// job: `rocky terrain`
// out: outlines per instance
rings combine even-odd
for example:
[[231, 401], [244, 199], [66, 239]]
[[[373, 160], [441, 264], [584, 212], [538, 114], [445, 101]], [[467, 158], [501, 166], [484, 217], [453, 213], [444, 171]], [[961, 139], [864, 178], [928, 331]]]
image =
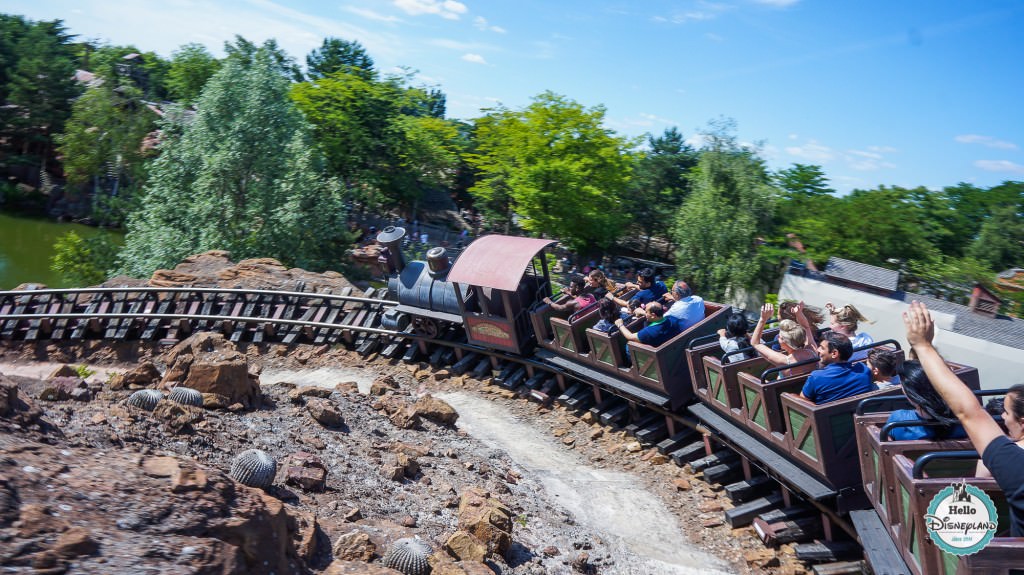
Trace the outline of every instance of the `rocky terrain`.
[[[730, 504], [715, 489], [620, 432], [596, 424], [589, 417], [535, 404], [483, 381], [416, 364], [368, 360], [339, 346], [234, 345], [217, 335], [199, 334], [167, 350], [139, 342], [0, 345], [0, 365], [12, 368], [43, 360], [68, 365], [45, 377], [0, 376], [0, 573], [400, 573], [383, 565], [395, 559], [394, 542], [413, 537], [429, 545], [431, 573], [444, 575], [574, 573], [801, 573], [805, 569], [792, 559], [792, 548], [764, 549], [750, 528], [731, 530], [723, 524], [721, 510]], [[536, 430], [575, 465], [624, 473], [658, 500], [678, 525], [600, 525], [574, 514], [542, 472], [463, 428], [479, 401], [510, 418], [498, 430]], [[623, 544], [616, 532], [625, 528], [653, 533], [681, 529], [700, 551], [686, 561], [654, 562], [643, 549]], [[215, 285], [239, 280], [225, 254], [203, 254], [160, 276], [165, 281]], [[244, 485], [231, 476], [234, 457], [248, 449], [261, 449], [277, 461], [273, 484], [265, 490]], [[282, 287], [297, 281], [345, 282], [340, 276], [320, 280], [301, 270], [287, 270], [272, 261], [240, 262], [261, 286]], [[166, 397], [177, 386], [201, 391], [202, 406], [183, 405]], [[132, 394], [141, 389], [159, 390], [164, 397], [151, 410], [134, 405]], [[306, 379], [300, 376], [326, 367], [354, 376]], [[81, 365], [113, 373], [103, 378], [72, 367]]]

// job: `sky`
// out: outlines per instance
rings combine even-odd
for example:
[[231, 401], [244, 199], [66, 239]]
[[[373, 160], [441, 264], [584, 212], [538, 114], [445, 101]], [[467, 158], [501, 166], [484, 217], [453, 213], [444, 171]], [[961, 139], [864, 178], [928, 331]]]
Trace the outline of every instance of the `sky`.
[[712, 120], [732, 118], [739, 141], [756, 146], [773, 170], [799, 163], [819, 165], [839, 193], [885, 185], [937, 189], [964, 181], [986, 188], [1008, 180], [1024, 181], [1024, 40], [1024, 2], [1017, 0], [863, 0], [856, 2], [826, 2], [819, 0], [336, 0], [332, 1], [210, 0], [73, 0], [6, 0], [0, 10], [38, 20], [62, 19], [72, 34], [169, 56], [184, 43], [199, 42], [221, 57], [224, 42], [239, 34], [256, 43], [272, 38], [300, 62], [328, 36], [360, 41], [382, 72], [416, 69], [416, 83], [445, 91], [449, 117], [469, 119], [498, 104], [517, 110], [545, 91], [557, 92], [587, 107], [604, 106], [606, 126], [624, 136], [657, 135], [674, 125], [694, 144]]

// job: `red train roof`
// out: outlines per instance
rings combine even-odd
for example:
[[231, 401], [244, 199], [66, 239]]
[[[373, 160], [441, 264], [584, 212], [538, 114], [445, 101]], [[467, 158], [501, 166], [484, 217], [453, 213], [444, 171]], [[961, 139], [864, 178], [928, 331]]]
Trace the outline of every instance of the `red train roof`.
[[555, 240], [496, 235], [481, 236], [468, 246], [458, 258], [447, 276], [448, 281], [469, 285], [479, 286], [508, 291], [515, 291], [532, 258], [546, 246], [557, 243]]

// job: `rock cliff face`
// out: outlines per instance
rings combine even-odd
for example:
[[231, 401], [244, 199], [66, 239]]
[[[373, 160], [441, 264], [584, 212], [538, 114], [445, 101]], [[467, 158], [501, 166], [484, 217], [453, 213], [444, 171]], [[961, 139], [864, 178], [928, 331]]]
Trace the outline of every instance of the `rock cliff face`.
[[296, 519], [276, 496], [235, 483], [222, 472], [183, 457], [143, 455], [129, 451], [112, 451], [98, 455], [95, 451], [81, 448], [60, 448], [5, 434], [0, 437], [0, 528], [15, 535], [19, 544], [4, 551], [3, 564], [63, 572], [74, 563], [76, 572], [140, 573], [149, 565], [165, 573], [160, 564], [185, 564], [194, 573], [242, 574], [258, 572], [295, 573], [305, 566], [296, 549], [303, 536]]
[[269, 258], [248, 259], [235, 263], [231, 261], [229, 252], [220, 250], [214, 250], [187, 257], [172, 270], [157, 270], [148, 281], [120, 276], [107, 281], [102, 285], [109, 287], [148, 285], [154, 287], [213, 287], [259, 289], [296, 290], [300, 285], [305, 287], [305, 291], [320, 291], [329, 288], [336, 293], [346, 287], [354, 287], [343, 275], [332, 271], [316, 273], [297, 268], [287, 268], [276, 260]]

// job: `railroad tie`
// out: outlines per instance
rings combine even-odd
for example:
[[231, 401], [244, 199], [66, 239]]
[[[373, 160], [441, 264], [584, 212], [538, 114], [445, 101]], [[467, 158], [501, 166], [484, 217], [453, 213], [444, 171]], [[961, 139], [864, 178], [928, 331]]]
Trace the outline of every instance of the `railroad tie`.
[[692, 442], [699, 437], [699, 433], [695, 430], [685, 426], [684, 429], [671, 437], [663, 440], [658, 443], [656, 447], [659, 453], [664, 455], [668, 455], [681, 448], [685, 445]]
[[707, 455], [706, 450], [706, 446], [702, 439], [684, 446], [672, 452], [670, 457], [676, 465], [681, 467], [694, 460], [703, 457]]
[[751, 524], [756, 516], [783, 505], [783, 496], [779, 493], [771, 493], [773, 494], [755, 499], [733, 508], [725, 511], [725, 519], [731, 528], [735, 528], [744, 527]]
[[766, 475], [759, 475], [748, 479], [735, 482], [725, 486], [724, 491], [728, 498], [735, 503], [741, 503], [763, 495], [775, 487], [775, 481]]
[[647, 412], [644, 409], [645, 413], [639, 414], [637, 416], [634, 420], [624, 427], [624, 430], [629, 437], [636, 437], [638, 431], [656, 421], [662, 420], [662, 416], [656, 413]]

